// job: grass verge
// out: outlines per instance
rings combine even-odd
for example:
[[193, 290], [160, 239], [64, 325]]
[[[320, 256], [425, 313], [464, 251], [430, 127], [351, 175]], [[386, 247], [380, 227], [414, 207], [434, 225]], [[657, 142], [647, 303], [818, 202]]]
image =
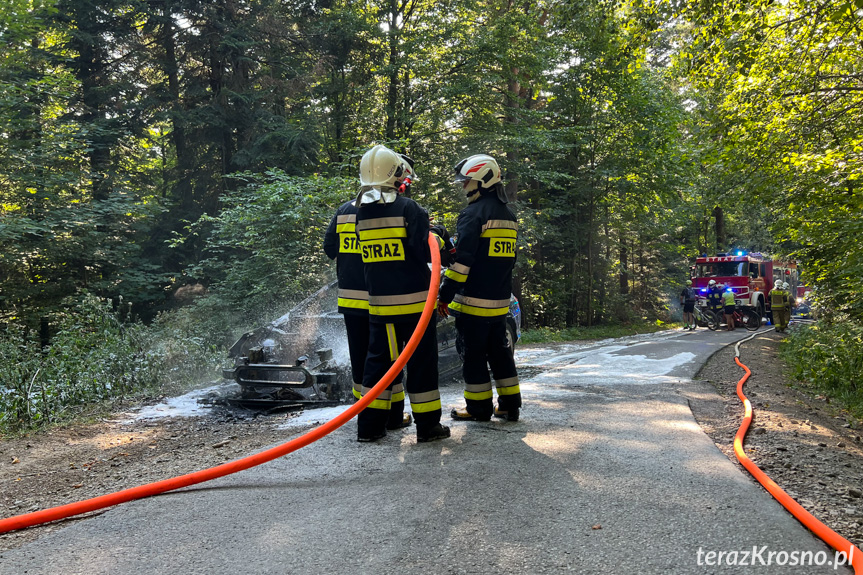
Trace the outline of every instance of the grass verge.
[[582, 340], [596, 340], [629, 336], [650, 333], [672, 329], [681, 325], [661, 322], [645, 322], [636, 324], [624, 324], [604, 325], [585, 327], [573, 327], [561, 329], [543, 328], [532, 329], [523, 331], [519, 342], [524, 344], [558, 342]]

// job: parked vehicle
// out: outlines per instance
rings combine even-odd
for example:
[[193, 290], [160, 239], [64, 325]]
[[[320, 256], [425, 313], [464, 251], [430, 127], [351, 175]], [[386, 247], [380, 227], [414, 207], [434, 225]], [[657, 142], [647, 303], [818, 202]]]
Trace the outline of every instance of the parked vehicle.
[[699, 298], [699, 305], [705, 305], [708, 282], [712, 280], [731, 288], [735, 296], [736, 305], [754, 310], [762, 318], [769, 313], [769, 293], [777, 278], [789, 283], [792, 294], [796, 293], [798, 282], [798, 272], [796, 262], [785, 262], [773, 259], [769, 256], [755, 252], [751, 253], [737, 252], [737, 255], [722, 253], [712, 256], [702, 256], [696, 259], [692, 279]]

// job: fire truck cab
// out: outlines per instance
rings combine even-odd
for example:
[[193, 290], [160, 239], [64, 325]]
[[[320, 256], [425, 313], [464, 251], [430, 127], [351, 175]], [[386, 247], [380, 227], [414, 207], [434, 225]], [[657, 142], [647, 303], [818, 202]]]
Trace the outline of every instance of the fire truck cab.
[[721, 253], [711, 257], [706, 255], [697, 258], [693, 271], [693, 285], [698, 295], [700, 305], [705, 305], [708, 283], [712, 279], [733, 291], [737, 305], [755, 309], [763, 318], [769, 310], [769, 301], [768, 294], [773, 288], [775, 278], [789, 282], [791, 294], [795, 294], [797, 287], [797, 263], [775, 261], [768, 256], [756, 252], [745, 254], [737, 251], [737, 255]]

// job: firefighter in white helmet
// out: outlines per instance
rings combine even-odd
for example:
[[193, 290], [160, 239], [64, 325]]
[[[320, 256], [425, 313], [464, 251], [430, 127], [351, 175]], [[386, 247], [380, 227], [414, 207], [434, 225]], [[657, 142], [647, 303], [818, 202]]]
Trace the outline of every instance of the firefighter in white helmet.
[[715, 314], [717, 318], [721, 319], [723, 312], [722, 290], [714, 279], [708, 281], [708, 288], [706, 297], [707, 303], [707, 308]]
[[[343, 316], [346, 329], [353, 384], [353, 392], [357, 399], [361, 397], [364, 368], [369, 345], [369, 316], [368, 293], [365, 286], [364, 266], [356, 230], [356, 197], [339, 206], [325, 233], [324, 250], [330, 259], [336, 260], [338, 285], [338, 310]], [[404, 389], [402, 383], [393, 385], [390, 413], [386, 429], [393, 430], [409, 426], [412, 421], [411, 415], [404, 412]], [[399, 193], [409, 193], [410, 186], [415, 177], [413, 160], [404, 154], [400, 154], [403, 171], [399, 187]]]
[[774, 289], [769, 293], [774, 325], [774, 329], [779, 332], [785, 331], [790, 319], [790, 307], [788, 304], [788, 294], [785, 288], [785, 284], [782, 280], [777, 279], [774, 284]]
[[792, 310], [795, 306], [796, 301], [792, 291], [790, 285], [787, 281], [783, 281], [783, 289], [786, 293], [786, 308], [788, 312], [788, 323], [790, 323], [790, 319]]
[[411, 188], [412, 184], [417, 178], [414, 169], [414, 160], [410, 157], [404, 154], [399, 154], [400, 158], [401, 158], [402, 172], [400, 184], [397, 191], [407, 197], [411, 197]]
[[[369, 327], [369, 343], [361, 385], [355, 388], [355, 395], [360, 397], [368, 393], [389, 369], [414, 331], [423, 310], [431, 278], [429, 267], [429, 220], [427, 212], [415, 202], [398, 193], [405, 176], [406, 160], [385, 146], [377, 145], [365, 153], [360, 164], [360, 190], [357, 200], [356, 230], [364, 271], [365, 286], [368, 293]], [[450, 437], [449, 428], [440, 424], [441, 406], [438, 384], [438, 361], [435, 322], [430, 322], [419, 344], [407, 364], [407, 390], [419, 443]], [[358, 441], [375, 441], [385, 436], [388, 424], [392, 427], [401, 419], [403, 409], [394, 407], [405, 395], [398, 391], [402, 378], [401, 373], [391, 386], [358, 415]]]
[[[509, 309], [512, 287], [512, 272], [516, 259], [517, 219], [509, 208], [501, 179], [500, 167], [490, 155], [480, 154], [461, 160], [455, 167], [455, 179], [466, 195], [468, 205], [458, 217], [455, 262], [447, 268], [439, 296], [439, 312], [443, 317], [451, 311], [456, 315], [456, 325], [464, 343], [463, 375], [465, 383], [466, 408], [453, 410], [451, 416], [455, 420], [487, 421], [494, 415], [510, 421], [518, 421], [521, 402], [519, 382], [511, 348], [506, 335], [506, 317]], [[489, 369], [494, 379], [498, 397], [497, 408], [493, 403], [493, 392]]]

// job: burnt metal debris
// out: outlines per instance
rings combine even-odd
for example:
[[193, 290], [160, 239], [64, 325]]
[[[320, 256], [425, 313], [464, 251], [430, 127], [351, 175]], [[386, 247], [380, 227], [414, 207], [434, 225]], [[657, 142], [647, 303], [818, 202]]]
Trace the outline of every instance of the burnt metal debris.
[[[314, 351], [317, 361], [313, 364], [307, 355], [299, 356], [293, 365], [281, 364], [272, 346], [257, 345], [247, 349], [242, 355], [234, 355], [234, 367], [223, 369], [223, 378], [234, 380], [241, 388], [238, 394], [224, 399], [228, 405], [249, 409], [273, 411], [275, 407], [280, 411], [300, 410], [310, 406], [317, 407], [333, 406], [346, 401], [351, 397], [350, 387], [346, 385], [344, 373], [332, 363], [333, 354], [332, 349], [322, 349]], [[255, 331], [243, 335], [232, 348], [232, 352], [240, 351], [246, 342], [253, 338]]]

